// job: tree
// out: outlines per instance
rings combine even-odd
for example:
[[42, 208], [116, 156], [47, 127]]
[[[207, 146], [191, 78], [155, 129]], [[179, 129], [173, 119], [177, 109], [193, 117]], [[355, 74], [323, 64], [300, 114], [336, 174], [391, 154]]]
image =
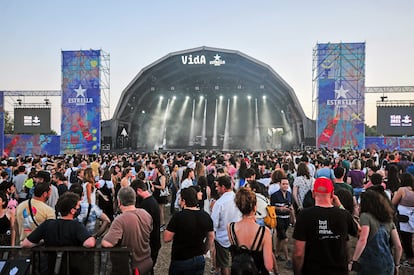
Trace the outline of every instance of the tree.
[[366, 123], [365, 125], [365, 136], [379, 136], [378, 132], [377, 134], [377, 129], [376, 125], [370, 126], [369, 127]]
[[5, 111], [4, 114], [4, 134], [11, 134], [13, 133], [14, 123], [13, 119], [10, 116], [8, 111]]

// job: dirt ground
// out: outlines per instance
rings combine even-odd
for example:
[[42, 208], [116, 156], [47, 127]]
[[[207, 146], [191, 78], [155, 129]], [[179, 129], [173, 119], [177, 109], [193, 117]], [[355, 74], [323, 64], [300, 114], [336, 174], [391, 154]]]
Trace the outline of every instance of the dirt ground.
[[[155, 274], [160, 275], [168, 274], [168, 270], [170, 262], [171, 243], [163, 243], [162, 241], [162, 246], [159, 254], [155, 268]], [[287, 275], [293, 274], [293, 270], [285, 268], [285, 262], [279, 262], [278, 265], [280, 275]], [[294, 242], [291, 236], [293, 232], [293, 228], [291, 226], [288, 230], [289, 243], [288, 245], [289, 253], [293, 252], [293, 246]], [[414, 269], [405, 268], [401, 266], [399, 274], [404, 275], [410, 275], [410, 274], [414, 275]], [[206, 256], [206, 265], [204, 275], [211, 274], [210, 271], [211, 265], [210, 258]], [[350, 237], [350, 248], [351, 254], [354, 250], [357, 239], [353, 237]], [[170, 212], [166, 211], [166, 223], [170, 218], [169, 213]], [[355, 272], [350, 272], [350, 275], [355, 275]], [[404, 260], [404, 254], [401, 259]]]

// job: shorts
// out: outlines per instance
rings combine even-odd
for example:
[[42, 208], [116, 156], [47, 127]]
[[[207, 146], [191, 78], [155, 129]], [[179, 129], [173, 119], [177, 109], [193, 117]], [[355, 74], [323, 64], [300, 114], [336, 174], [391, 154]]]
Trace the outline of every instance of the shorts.
[[222, 246], [215, 240], [214, 243], [215, 243], [216, 253], [216, 266], [220, 268], [231, 268], [231, 256], [230, 247], [228, 248], [226, 248]]
[[277, 218], [277, 228], [276, 226], [277, 234], [277, 239], [279, 240], [283, 240], [287, 239], [287, 235], [286, 232], [289, 226], [290, 222], [290, 218]]

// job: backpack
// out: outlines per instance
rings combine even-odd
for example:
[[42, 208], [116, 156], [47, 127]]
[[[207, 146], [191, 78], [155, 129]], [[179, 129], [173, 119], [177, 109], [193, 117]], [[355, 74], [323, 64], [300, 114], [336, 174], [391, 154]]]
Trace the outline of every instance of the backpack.
[[315, 205], [315, 201], [313, 197], [312, 196], [312, 190], [310, 190], [305, 194], [302, 205], [303, 207], [304, 208], [311, 207]]
[[112, 192], [108, 187], [106, 182], [108, 181], [104, 180], [104, 182], [103, 187], [102, 185], [99, 189], [102, 193], [104, 195], [108, 196], [112, 196]]
[[272, 229], [276, 228], [277, 224], [277, 222], [276, 207], [274, 206], [269, 205], [267, 206], [266, 207], [267, 215], [265, 216], [263, 220], [266, 225], [267, 226]]
[[[259, 272], [256, 266], [255, 261], [251, 253], [258, 250], [261, 245], [264, 236], [265, 228], [264, 226], [260, 226], [257, 232], [254, 240], [250, 249], [245, 246], [246, 245], [239, 246], [236, 235], [234, 229], [234, 221], [230, 225], [230, 235], [232, 246], [231, 245], [232, 253], [232, 257], [231, 274], [249, 274], [258, 275]], [[254, 250], [255, 246], [257, 248]]]
[[70, 178], [70, 183], [77, 183], [78, 181], [77, 174], [77, 170], [72, 170], [74, 169], [70, 168], [71, 169]]

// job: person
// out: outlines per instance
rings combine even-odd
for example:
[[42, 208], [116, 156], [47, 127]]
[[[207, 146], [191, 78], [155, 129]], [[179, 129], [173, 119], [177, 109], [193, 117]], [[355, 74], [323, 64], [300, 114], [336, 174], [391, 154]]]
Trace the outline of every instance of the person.
[[339, 190], [340, 189], [344, 189], [348, 191], [353, 195], [353, 191], [354, 193], [352, 186], [349, 184], [344, 182], [345, 172], [345, 168], [338, 166], [333, 170], [334, 174], [334, 188], [335, 192]]
[[84, 175], [83, 179], [84, 181], [82, 184], [84, 195], [82, 198], [82, 201], [87, 203], [90, 204], [96, 204], [96, 196], [95, 179], [93, 175], [92, 168], [89, 167], [84, 170]]
[[[136, 199], [136, 192], [130, 187], [122, 187], [118, 193], [118, 206], [122, 213], [122, 214], [116, 217], [112, 223], [107, 234], [104, 237], [101, 242], [102, 247], [113, 247], [117, 245], [130, 248], [132, 251], [132, 265], [133, 269], [137, 269], [140, 275], [145, 275], [150, 274], [152, 268], [152, 264], [150, 243], [150, 235], [153, 229], [152, 224], [152, 219], [149, 213], [143, 209], [138, 209], [135, 207]], [[116, 264], [112, 267], [116, 268]]]
[[281, 249], [283, 251], [285, 258], [280, 257], [282, 256], [277, 256], [276, 259], [281, 260], [286, 260], [286, 267], [291, 269], [292, 263], [289, 258], [288, 249], [288, 238], [286, 232], [289, 226], [293, 209], [293, 205], [292, 194], [288, 190], [289, 186], [289, 182], [286, 176], [285, 178], [282, 178], [280, 184], [281, 188], [271, 196], [270, 203], [276, 207], [277, 221], [276, 234], [277, 232], [277, 240], [276, 251], [278, 254]]
[[308, 166], [305, 162], [300, 162], [298, 166], [297, 173], [297, 175], [293, 183], [293, 191], [292, 189], [293, 197], [295, 202], [298, 207], [298, 211], [303, 209], [303, 203], [305, 196], [308, 191], [312, 189], [312, 185], [314, 180], [313, 177], [311, 177]]
[[120, 182], [120, 187], [126, 187], [130, 186], [130, 185], [132, 178], [132, 169], [128, 167], [124, 169], [122, 173], [122, 178]]
[[24, 183], [28, 177], [26, 173], [26, 167], [22, 165], [17, 168], [18, 174], [15, 176], [14, 176], [12, 181], [16, 187], [16, 193], [18, 202], [21, 202], [25, 200], [27, 195], [27, 194], [24, 189]]
[[358, 202], [359, 198], [360, 195], [363, 190], [363, 186], [365, 177], [364, 173], [361, 170], [361, 161], [358, 159], [354, 159], [351, 164], [351, 171], [348, 172], [347, 177], [347, 183], [351, 185], [354, 191], [353, 194], [354, 195], [357, 202]]
[[[42, 239], [45, 246], [82, 246], [88, 248], [95, 247], [96, 241], [82, 224], [74, 220], [79, 211], [80, 205], [80, 197], [76, 194], [71, 192], [67, 192], [58, 199], [56, 207], [60, 217], [59, 219], [54, 219], [46, 220], [41, 224], [28, 236], [20, 243], [23, 248], [30, 248], [39, 244]], [[80, 264], [80, 258], [75, 261], [70, 261], [76, 264], [70, 264], [69, 270], [70, 274], [85, 274], [84, 265]], [[55, 274], [56, 253], [49, 253], [48, 258], [49, 262], [48, 269], [48, 274]]]
[[401, 175], [401, 187], [397, 191], [392, 199], [392, 204], [397, 207], [398, 212], [400, 217], [406, 217], [406, 220], [400, 219], [399, 223], [399, 227], [401, 239], [404, 251], [406, 258], [404, 265], [414, 267], [414, 254], [412, 244], [412, 238], [414, 231], [414, 177], [410, 174], [406, 173]]
[[[394, 223], [393, 222], [394, 211], [386, 198], [377, 192], [372, 190], [368, 190], [361, 194], [360, 217], [361, 232], [353, 254], [352, 259], [349, 263], [348, 269], [350, 272], [357, 263], [359, 267], [358, 275], [369, 275], [373, 274], [380, 275], [391, 275], [398, 274], [398, 270], [402, 251], [400, 240]], [[393, 258], [390, 245], [390, 238], [396, 251]]]
[[136, 207], [141, 208], [147, 211], [151, 215], [152, 219], [152, 230], [150, 236], [151, 257], [153, 262], [152, 267], [151, 274], [154, 274], [154, 267], [156, 263], [158, 256], [159, 251], [161, 247], [160, 226], [160, 213], [158, 203], [151, 193], [150, 193], [148, 189], [148, 185], [142, 180], [140, 179], [136, 179], [131, 183], [131, 187], [136, 190], [137, 196]]
[[166, 203], [167, 205], [168, 200], [167, 196], [161, 196], [161, 190], [163, 190], [167, 188], [166, 183], [166, 178], [164, 169], [161, 163], [158, 163], [155, 167], [154, 171], [154, 175], [155, 179], [152, 185], [153, 189], [154, 189], [153, 194], [154, 198], [157, 200], [159, 208], [160, 216], [160, 223], [161, 221], [160, 229], [162, 232], [165, 228], [165, 225], [164, 210]]
[[[241, 187], [235, 195], [235, 204], [242, 214], [242, 219], [237, 222], [232, 222], [227, 225], [227, 230], [231, 245], [232, 258], [241, 252], [237, 249], [241, 246], [245, 246], [250, 250], [259, 274], [268, 274], [273, 268], [273, 263], [272, 242], [270, 230], [265, 226], [260, 225], [256, 223], [255, 215], [256, 215], [257, 196], [249, 187]], [[262, 240], [257, 239], [258, 234], [264, 229], [264, 235]]]
[[293, 234], [295, 241], [292, 258], [294, 274], [299, 275], [317, 274], [322, 275], [335, 274], [339, 275], [344, 274], [348, 274], [348, 259], [346, 246], [348, 234], [356, 236], [358, 232], [358, 228], [356, 223], [348, 211], [339, 208], [340, 202], [334, 194], [334, 188], [331, 180], [323, 177], [315, 180], [312, 194], [315, 200], [315, 206], [308, 208], [302, 210], [297, 217], [296, 223]]
[[214, 241], [216, 253], [216, 266], [221, 269], [221, 274], [226, 275], [230, 274], [231, 261], [230, 248], [230, 241], [227, 232], [227, 225], [232, 222], [236, 222], [240, 220], [242, 215], [240, 211], [237, 207], [234, 200], [235, 198], [235, 194], [232, 189], [231, 179], [227, 176], [220, 176], [216, 182], [216, 189], [220, 197], [215, 203], [212, 209], [211, 217], [213, 221], [215, 236], [215, 241]]
[[14, 228], [15, 226], [15, 212], [13, 208], [8, 207], [8, 199], [7, 195], [4, 191], [0, 191], [0, 245], [3, 246], [14, 246], [15, 244], [15, 237], [16, 233]]
[[[79, 214], [77, 215], [76, 219], [86, 227], [89, 233], [93, 235], [96, 238], [100, 238], [109, 226], [111, 222], [109, 218], [97, 205], [93, 204], [89, 204], [81, 198], [85, 195], [84, 194], [83, 188], [79, 183], [75, 183], [70, 186], [70, 191], [77, 194], [81, 199]], [[100, 220], [99, 227], [97, 227], [97, 220]]]
[[193, 188], [186, 188], [181, 191], [180, 202], [180, 206], [183, 210], [173, 215], [164, 232], [164, 241], [168, 242], [172, 241], [171, 261], [169, 271], [169, 275], [182, 274], [189, 274], [200, 275], [204, 274], [205, 262], [204, 255], [212, 245], [214, 238], [213, 223], [210, 217], [205, 211], [201, 210], [196, 206], [198, 202], [196, 193]]
[[61, 172], [56, 172], [56, 173], [52, 175], [52, 183], [53, 181], [56, 185], [58, 191], [58, 195], [60, 196], [67, 191], [68, 191], [68, 188], [65, 182], [66, 178], [64, 176]]
[[[51, 192], [50, 183], [39, 183], [35, 185], [34, 190], [34, 194], [33, 198], [27, 200], [22, 202], [17, 206], [16, 211], [16, 215], [17, 229], [16, 233], [17, 237], [17, 240], [22, 241], [38, 226], [46, 220], [51, 219], [56, 219], [55, 210], [49, 206], [45, 203], [48, 199]], [[37, 172], [40, 173], [41, 171]]]
[[256, 197], [256, 213], [255, 217], [256, 221], [259, 225], [265, 225], [264, 220], [267, 214], [267, 210], [266, 207], [270, 205], [270, 202], [265, 189], [266, 189], [264, 185], [254, 180], [249, 180], [244, 186], [249, 188], [255, 193]]
[[112, 222], [114, 218], [113, 196], [114, 197], [115, 192], [114, 185], [111, 179], [111, 173], [109, 169], [105, 168], [104, 172], [103, 173], [102, 179], [99, 180], [99, 190], [98, 195], [99, 193], [98, 205], [109, 218]]

